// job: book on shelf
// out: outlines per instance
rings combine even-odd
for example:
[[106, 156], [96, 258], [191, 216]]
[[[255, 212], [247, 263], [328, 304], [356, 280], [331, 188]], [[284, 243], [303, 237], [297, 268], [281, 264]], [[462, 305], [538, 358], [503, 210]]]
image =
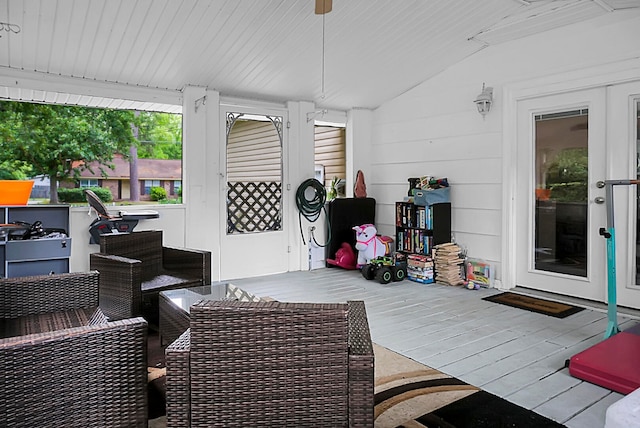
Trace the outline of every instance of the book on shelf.
[[431, 252], [433, 237], [429, 235], [426, 230], [416, 229], [408, 229], [404, 230], [398, 230], [396, 236], [396, 250], [401, 252], [425, 254], [430, 254]]

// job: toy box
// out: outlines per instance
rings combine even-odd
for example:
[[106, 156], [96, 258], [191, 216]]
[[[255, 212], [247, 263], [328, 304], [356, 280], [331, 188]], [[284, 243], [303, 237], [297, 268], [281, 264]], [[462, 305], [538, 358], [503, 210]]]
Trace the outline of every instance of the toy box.
[[494, 267], [489, 263], [478, 259], [468, 258], [465, 261], [465, 268], [466, 280], [485, 287], [493, 287], [494, 283]]

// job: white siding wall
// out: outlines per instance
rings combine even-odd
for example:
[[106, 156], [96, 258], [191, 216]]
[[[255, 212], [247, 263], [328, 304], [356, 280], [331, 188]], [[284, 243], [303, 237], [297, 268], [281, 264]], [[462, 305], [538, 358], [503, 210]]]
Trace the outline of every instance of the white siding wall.
[[[636, 11], [611, 13], [600, 19], [485, 49], [382, 106], [374, 111], [370, 170], [366, 172], [368, 193], [377, 199], [376, 222], [381, 233], [394, 236], [394, 216], [393, 203], [406, 195], [408, 188], [407, 178], [425, 175], [448, 177], [452, 187], [452, 231], [457, 242], [467, 248], [470, 256], [484, 259], [497, 264], [497, 278], [501, 278], [503, 215], [503, 160], [504, 128], [512, 126], [503, 119], [514, 117], [513, 112], [505, 111], [503, 95], [512, 86], [521, 86], [530, 80], [553, 75], [570, 82], [573, 74], [591, 68], [638, 58], [640, 54], [640, 16]], [[483, 82], [494, 87], [494, 105], [484, 121], [472, 101], [481, 91]], [[395, 78], [403, 78], [400, 70]]]

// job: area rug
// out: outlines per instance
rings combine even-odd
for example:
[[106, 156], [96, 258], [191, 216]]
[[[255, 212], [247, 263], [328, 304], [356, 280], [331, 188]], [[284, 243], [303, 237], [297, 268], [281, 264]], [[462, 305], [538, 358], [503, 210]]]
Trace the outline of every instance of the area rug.
[[166, 371], [165, 364], [164, 349], [161, 345], [159, 336], [157, 332], [149, 330], [147, 346], [147, 358], [148, 362], [147, 366], [148, 378], [147, 388], [148, 394], [148, 414], [150, 420], [162, 417], [166, 414], [166, 404], [165, 400], [166, 392]]
[[558, 302], [510, 292], [506, 292], [499, 294], [483, 298], [485, 300], [542, 314], [558, 318], [564, 318], [584, 310], [584, 308]]
[[558, 428], [564, 426], [547, 418], [429, 367], [378, 345], [374, 345], [375, 361], [375, 428], [470, 428], [483, 427]]
[[[559, 428], [563, 426], [534, 412], [530, 411], [466, 383], [374, 343], [375, 363], [375, 428], [476, 428], [480, 427]], [[163, 354], [158, 337], [151, 334], [149, 340], [149, 428], [166, 428], [166, 419], [164, 412], [165, 374]]]

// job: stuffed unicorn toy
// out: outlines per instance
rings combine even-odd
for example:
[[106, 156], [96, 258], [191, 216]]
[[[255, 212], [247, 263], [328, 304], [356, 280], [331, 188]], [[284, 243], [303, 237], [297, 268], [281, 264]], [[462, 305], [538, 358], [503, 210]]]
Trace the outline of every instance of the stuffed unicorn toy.
[[356, 233], [356, 242], [355, 247], [358, 251], [357, 268], [360, 268], [376, 257], [383, 256], [390, 253], [389, 244], [393, 241], [391, 237], [377, 235], [377, 230], [373, 224], [364, 224], [366, 225], [356, 226], [352, 228]]

